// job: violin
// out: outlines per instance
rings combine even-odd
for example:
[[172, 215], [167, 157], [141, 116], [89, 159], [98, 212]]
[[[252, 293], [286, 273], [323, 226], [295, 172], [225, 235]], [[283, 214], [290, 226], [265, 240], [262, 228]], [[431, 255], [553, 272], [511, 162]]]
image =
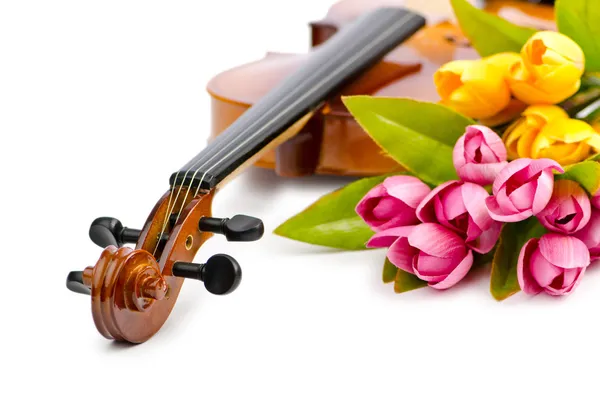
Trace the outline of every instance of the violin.
[[[362, 95], [402, 97], [435, 102], [439, 100], [432, 76], [441, 65], [456, 59], [475, 59], [480, 58], [459, 29], [451, 20], [453, 14], [449, 0], [343, 0], [333, 6], [323, 20], [309, 24], [313, 51], [317, 49], [344, 26], [370, 10], [383, 6], [404, 6], [427, 16], [428, 24], [410, 39], [388, 53], [382, 61], [331, 97], [294, 137], [259, 158], [255, 165], [273, 170], [280, 176], [302, 176], [314, 174], [361, 176], [379, 175], [401, 170], [400, 166], [383, 152], [354, 120], [339, 98], [345, 95]], [[268, 53], [264, 59], [228, 70], [214, 77], [209, 83], [207, 89], [211, 97], [212, 117], [212, 140], [216, 137], [283, 79], [296, 70], [311, 54], [278, 54]], [[485, 10], [499, 15], [517, 24], [547, 30], [554, 29], [553, 1], [530, 2], [520, 1], [491, 0], [482, 2]]]
[[[239, 285], [242, 275], [241, 267], [235, 259], [225, 254], [217, 254], [202, 264], [193, 263], [194, 256], [205, 241], [214, 234], [223, 234], [227, 240], [248, 242], [260, 239], [264, 231], [262, 220], [250, 216], [238, 215], [228, 218], [211, 217], [211, 206], [215, 193], [241, 171], [306, 127], [329, 99], [382, 59], [384, 55], [403, 42], [424, 26], [426, 18], [405, 8], [376, 8], [350, 23], [313, 51], [284, 79], [275, 84], [248, 109], [234, 120], [197, 155], [171, 176], [169, 189], [158, 201], [141, 230], [125, 227], [115, 218], [97, 218], [90, 227], [90, 239], [104, 249], [95, 266], [68, 273], [66, 284], [71, 291], [91, 296], [92, 317], [99, 333], [109, 339], [140, 344], [154, 335], [166, 321], [176, 301], [184, 280], [193, 279], [201, 281], [209, 292], [219, 295], [230, 293]], [[254, 82], [245, 80], [244, 85], [251, 86]], [[135, 249], [124, 245], [135, 244]]]

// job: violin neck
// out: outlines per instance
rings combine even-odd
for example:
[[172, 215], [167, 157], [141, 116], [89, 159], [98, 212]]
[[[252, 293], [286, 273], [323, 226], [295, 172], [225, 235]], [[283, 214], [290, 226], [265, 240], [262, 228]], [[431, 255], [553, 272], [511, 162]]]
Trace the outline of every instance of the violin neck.
[[342, 29], [329, 40], [315, 49], [303, 65], [242, 115], [202, 151], [171, 177], [171, 185], [179, 185], [190, 186], [208, 190], [213, 188], [266, 151], [272, 148], [297, 132], [323, 102], [341, 89], [346, 84], [377, 62], [387, 53], [407, 39], [424, 26], [425, 20], [422, 16], [401, 8], [381, 8], [362, 16], [350, 25]]

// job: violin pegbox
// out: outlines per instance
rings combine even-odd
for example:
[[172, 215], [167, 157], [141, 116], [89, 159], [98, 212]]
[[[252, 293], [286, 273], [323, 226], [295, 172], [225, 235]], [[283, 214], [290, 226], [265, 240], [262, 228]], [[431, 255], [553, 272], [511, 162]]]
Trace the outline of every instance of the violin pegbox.
[[[212, 294], [223, 295], [234, 291], [241, 282], [242, 274], [241, 267], [235, 259], [225, 254], [214, 255], [202, 264], [191, 263], [204, 242], [215, 233], [224, 235], [228, 241], [255, 241], [262, 237], [265, 227], [260, 219], [238, 214], [231, 218], [211, 218], [213, 190], [193, 197], [182, 195], [182, 200], [174, 199], [170, 192], [164, 195], [154, 208], [142, 230], [126, 228], [116, 219], [104, 217], [96, 219], [90, 227], [90, 236], [93, 242], [105, 248], [95, 266], [68, 274], [67, 286], [71, 291], [91, 295], [92, 315], [98, 331], [106, 338], [135, 343], [144, 342], [159, 330], [170, 314], [185, 278], [202, 281], [207, 290]], [[136, 243], [135, 249], [123, 245], [128, 243]]]

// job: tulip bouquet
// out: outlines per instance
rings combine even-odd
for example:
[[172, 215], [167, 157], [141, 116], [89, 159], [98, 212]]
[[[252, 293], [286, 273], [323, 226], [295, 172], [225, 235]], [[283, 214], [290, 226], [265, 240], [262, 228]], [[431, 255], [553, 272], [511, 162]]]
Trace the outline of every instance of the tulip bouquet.
[[483, 58], [476, 60], [458, 60], [444, 65], [432, 76], [440, 97], [439, 103], [420, 102], [408, 99], [359, 96], [344, 98], [344, 103], [362, 127], [383, 150], [407, 171], [401, 173], [364, 178], [324, 197], [277, 228], [275, 233], [299, 241], [342, 249], [386, 248], [388, 255], [383, 267], [383, 282], [394, 282], [394, 290], [399, 293], [426, 286], [446, 290], [460, 282], [474, 266], [491, 262], [491, 294], [500, 301], [519, 291], [531, 294], [567, 295], [574, 290], [591, 264], [600, 259], [600, 147], [600, 135], [597, 122], [600, 105], [600, 89], [588, 90], [600, 69], [600, 35], [594, 31], [600, 18], [600, 2], [589, 0], [561, 0], [555, 5], [559, 31], [535, 31], [517, 26], [474, 7], [464, 0], [451, 0], [461, 27]]

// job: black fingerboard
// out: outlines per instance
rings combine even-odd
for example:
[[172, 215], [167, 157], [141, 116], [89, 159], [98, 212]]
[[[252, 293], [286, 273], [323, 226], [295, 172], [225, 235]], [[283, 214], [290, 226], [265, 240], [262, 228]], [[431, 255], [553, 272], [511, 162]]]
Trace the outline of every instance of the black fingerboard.
[[303, 65], [249, 109], [196, 156], [182, 167], [180, 171], [171, 176], [171, 185], [181, 185], [211, 189], [245, 163], [309, 112], [314, 110], [357, 76], [376, 63], [387, 53], [407, 39], [424, 26], [425, 20], [422, 16], [402, 8], [381, 8], [362, 16], [342, 29], [326, 42], [315, 49]]

